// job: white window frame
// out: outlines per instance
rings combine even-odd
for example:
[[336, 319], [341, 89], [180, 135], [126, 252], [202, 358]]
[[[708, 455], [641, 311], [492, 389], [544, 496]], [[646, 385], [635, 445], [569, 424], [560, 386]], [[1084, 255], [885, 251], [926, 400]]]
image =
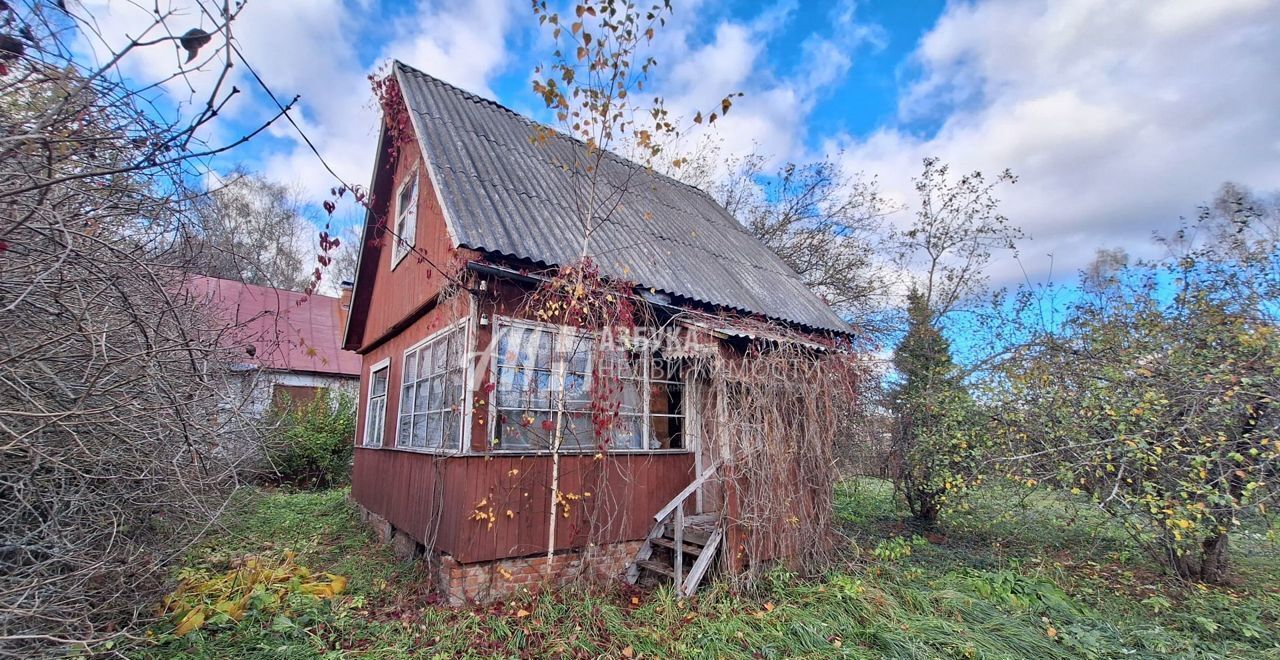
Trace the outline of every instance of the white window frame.
[[[454, 455], [465, 453], [469, 447], [471, 415], [467, 403], [471, 388], [471, 383], [469, 363], [471, 327], [468, 319], [464, 318], [449, 324], [417, 342], [405, 350], [401, 357], [401, 379], [397, 389], [398, 404], [395, 429], [396, 437], [395, 448], [406, 451], [442, 455]], [[456, 448], [442, 446], [438, 447], [414, 447], [407, 444], [412, 437], [412, 419], [410, 425], [409, 438], [400, 438], [401, 420], [407, 412], [411, 415], [420, 411], [406, 411], [405, 390], [409, 356], [438, 341], [447, 339], [448, 334], [460, 331], [460, 351], [461, 391], [457, 411], [459, 426]], [[419, 380], [415, 374], [415, 387]], [[440, 411], [448, 410], [448, 406]]]
[[[391, 269], [394, 270], [398, 265], [412, 250], [416, 243], [416, 225], [420, 187], [417, 167], [414, 167], [409, 174], [397, 189], [393, 201], [395, 212], [392, 219], [392, 254]], [[402, 206], [401, 198], [407, 186], [414, 186], [412, 196], [407, 206]], [[406, 219], [403, 230], [400, 225], [402, 217]]]
[[[510, 317], [496, 316], [494, 324], [494, 351], [497, 346], [497, 333], [505, 326], [516, 328], [551, 331], [557, 338], [551, 368], [552, 387], [557, 378], [563, 378], [565, 373], [565, 362], [564, 357], [571, 342], [581, 338], [597, 339], [594, 334], [586, 333], [571, 327]], [[696, 437], [690, 425], [692, 418], [690, 411], [694, 406], [689, 373], [687, 369], [682, 378], [684, 390], [683, 415], [683, 446], [678, 448], [609, 448], [608, 454], [688, 454], [696, 451]], [[645, 368], [640, 380], [643, 407], [641, 429], [641, 437], [647, 440], [651, 432], [650, 360], [644, 360]], [[489, 414], [487, 423], [491, 437], [498, 433], [499, 413], [498, 386], [490, 391], [488, 404]], [[489, 449], [497, 453], [533, 455], [546, 455], [554, 452], [548, 448], [504, 447], [500, 444], [495, 445], [489, 437]], [[565, 446], [558, 451], [562, 454], [589, 454], [597, 451], [594, 447], [582, 448]], [[499, 357], [495, 354], [491, 361], [490, 378], [493, 383], [498, 383]], [[589, 361], [587, 368], [587, 380], [584, 386], [589, 393], [592, 386], [590, 373], [592, 366]], [[549, 412], [558, 415], [566, 412], [552, 408]]]
[[[365, 425], [361, 446], [365, 448], [384, 448], [386, 439], [386, 413], [391, 385], [390, 376], [390, 358], [385, 358], [370, 367], [365, 399]], [[374, 444], [370, 442], [370, 431], [372, 427], [374, 397], [373, 393], [375, 377], [381, 371], [386, 371], [386, 388], [381, 396], [382, 403], [378, 418], [378, 442]]]

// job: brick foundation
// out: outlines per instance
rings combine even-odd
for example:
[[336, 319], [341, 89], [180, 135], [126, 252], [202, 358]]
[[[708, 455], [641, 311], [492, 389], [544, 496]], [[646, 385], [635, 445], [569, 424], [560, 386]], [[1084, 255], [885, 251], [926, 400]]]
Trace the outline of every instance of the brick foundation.
[[464, 564], [445, 553], [427, 551], [423, 546], [403, 531], [396, 529], [385, 519], [357, 504], [362, 520], [372, 527], [380, 543], [390, 543], [398, 557], [405, 560], [417, 558], [428, 563], [434, 590], [446, 597], [450, 604], [485, 603], [506, 598], [529, 591], [565, 584], [577, 580], [611, 580], [621, 578], [644, 541], [630, 541], [561, 551], [549, 558], [545, 554]]

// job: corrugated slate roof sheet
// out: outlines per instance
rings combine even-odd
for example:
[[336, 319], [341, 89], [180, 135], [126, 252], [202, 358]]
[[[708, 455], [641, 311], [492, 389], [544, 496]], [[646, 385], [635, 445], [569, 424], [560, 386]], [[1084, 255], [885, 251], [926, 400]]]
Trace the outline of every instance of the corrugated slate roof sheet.
[[[581, 155], [583, 144], [556, 132], [552, 138], [535, 144], [536, 123], [497, 103], [471, 94], [397, 61], [395, 71], [445, 208], [446, 219], [460, 246], [551, 265], [571, 263], [579, 258], [584, 234], [576, 203], [588, 188], [578, 168], [565, 166]], [[593, 232], [588, 252], [604, 274], [702, 303], [758, 314], [822, 330], [847, 332], [851, 330], [779, 257], [748, 233], [728, 212], [705, 193], [609, 153], [600, 170], [606, 197], [621, 199], [613, 213]]]

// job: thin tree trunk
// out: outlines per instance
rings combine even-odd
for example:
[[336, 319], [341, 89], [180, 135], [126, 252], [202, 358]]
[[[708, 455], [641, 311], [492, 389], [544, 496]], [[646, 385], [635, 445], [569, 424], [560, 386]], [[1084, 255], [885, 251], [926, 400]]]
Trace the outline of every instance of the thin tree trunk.
[[1205, 539], [1202, 543], [1199, 577], [1203, 582], [1211, 584], [1219, 584], [1225, 581], [1230, 573], [1229, 548], [1229, 537], [1227, 533], [1222, 533]]

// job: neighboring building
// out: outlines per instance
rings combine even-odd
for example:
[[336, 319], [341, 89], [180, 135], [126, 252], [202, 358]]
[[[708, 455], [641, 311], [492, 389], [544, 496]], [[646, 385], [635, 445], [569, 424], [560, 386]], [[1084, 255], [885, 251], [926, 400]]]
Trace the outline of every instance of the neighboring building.
[[284, 403], [305, 404], [323, 390], [342, 390], [355, 395], [360, 373], [360, 355], [341, 349], [342, 331], [348, 312], [350, 289], [345, 287], [342, 298], [296, 292], [202, 276], [189, 278], [188, 292], [212, 311], [210, 331], [222, 346], [230, 348], [234, 356], [229, 379], [228, 407], [250, 418], [261, 419], [274, 407]]
[[[742, 534], [720, 516], [734, 501], [715, 470], [727, 458], [703, 438], [711, 417], [698, 382], [670, 356], [646, 355], [634, 376], [637, 397], [624, 430], [614, 430], [605, 462], [589, 432], [574, 436], [591, 413], [548, 408], [549, 388], [591, 374], [556, 327], [530, 320], [520, 303], [538, 280], [529, 273], [577, 261], [583, 241], [565, 168], [579, 146], [559, 135], [535, 140], [537, 125], [516, 113], [397, 62], [392, 70], [408, 110], [413, 136], [391, 149], [391, 130], [382, 131], [344, 348], [363, 356], [352, 495], [381, 534], [406, 552], [426, 552], [439, 587], [455, 601], [496, 597], [548, 574], [575, 574], [587, 565], [608, 575], [626, 572], [633, 581], [641, 568], [686, 576], [681, 588], [693, 589], [717, 552]], [[602, 164], [603, 179], [617, 184], [617, 211], [593, 234], [591, 256], [604, 274], [630, 283], [672, 325], [682, 310], [698, 310], [704, 319], [725, 311], [780, 322], [818, 336], [846, 335], [851, 329], [778, 258], [705, 193], [611, 155]], [[570, 449], [560, 461], [561, 492], [592, 499], [593, 506], [566, 506], [552, 545], [548, 521], [552, 460], [532, 429], [570, 426]], [[649, 557], [681, 538], [691, 546], [664, 565]], [[710, 330], [706, 335], [718, 346], [751, 341]], [[607, 501], [611, 512], [605, 522], [583, 519]], [[395, 240], [380, 229], [381, 218], [402, 240]], [[467, 360], [477, 353], [494, 358], [493, 362]], [[674, 520], [670, 526], [655, 525], [655, 517]]]

